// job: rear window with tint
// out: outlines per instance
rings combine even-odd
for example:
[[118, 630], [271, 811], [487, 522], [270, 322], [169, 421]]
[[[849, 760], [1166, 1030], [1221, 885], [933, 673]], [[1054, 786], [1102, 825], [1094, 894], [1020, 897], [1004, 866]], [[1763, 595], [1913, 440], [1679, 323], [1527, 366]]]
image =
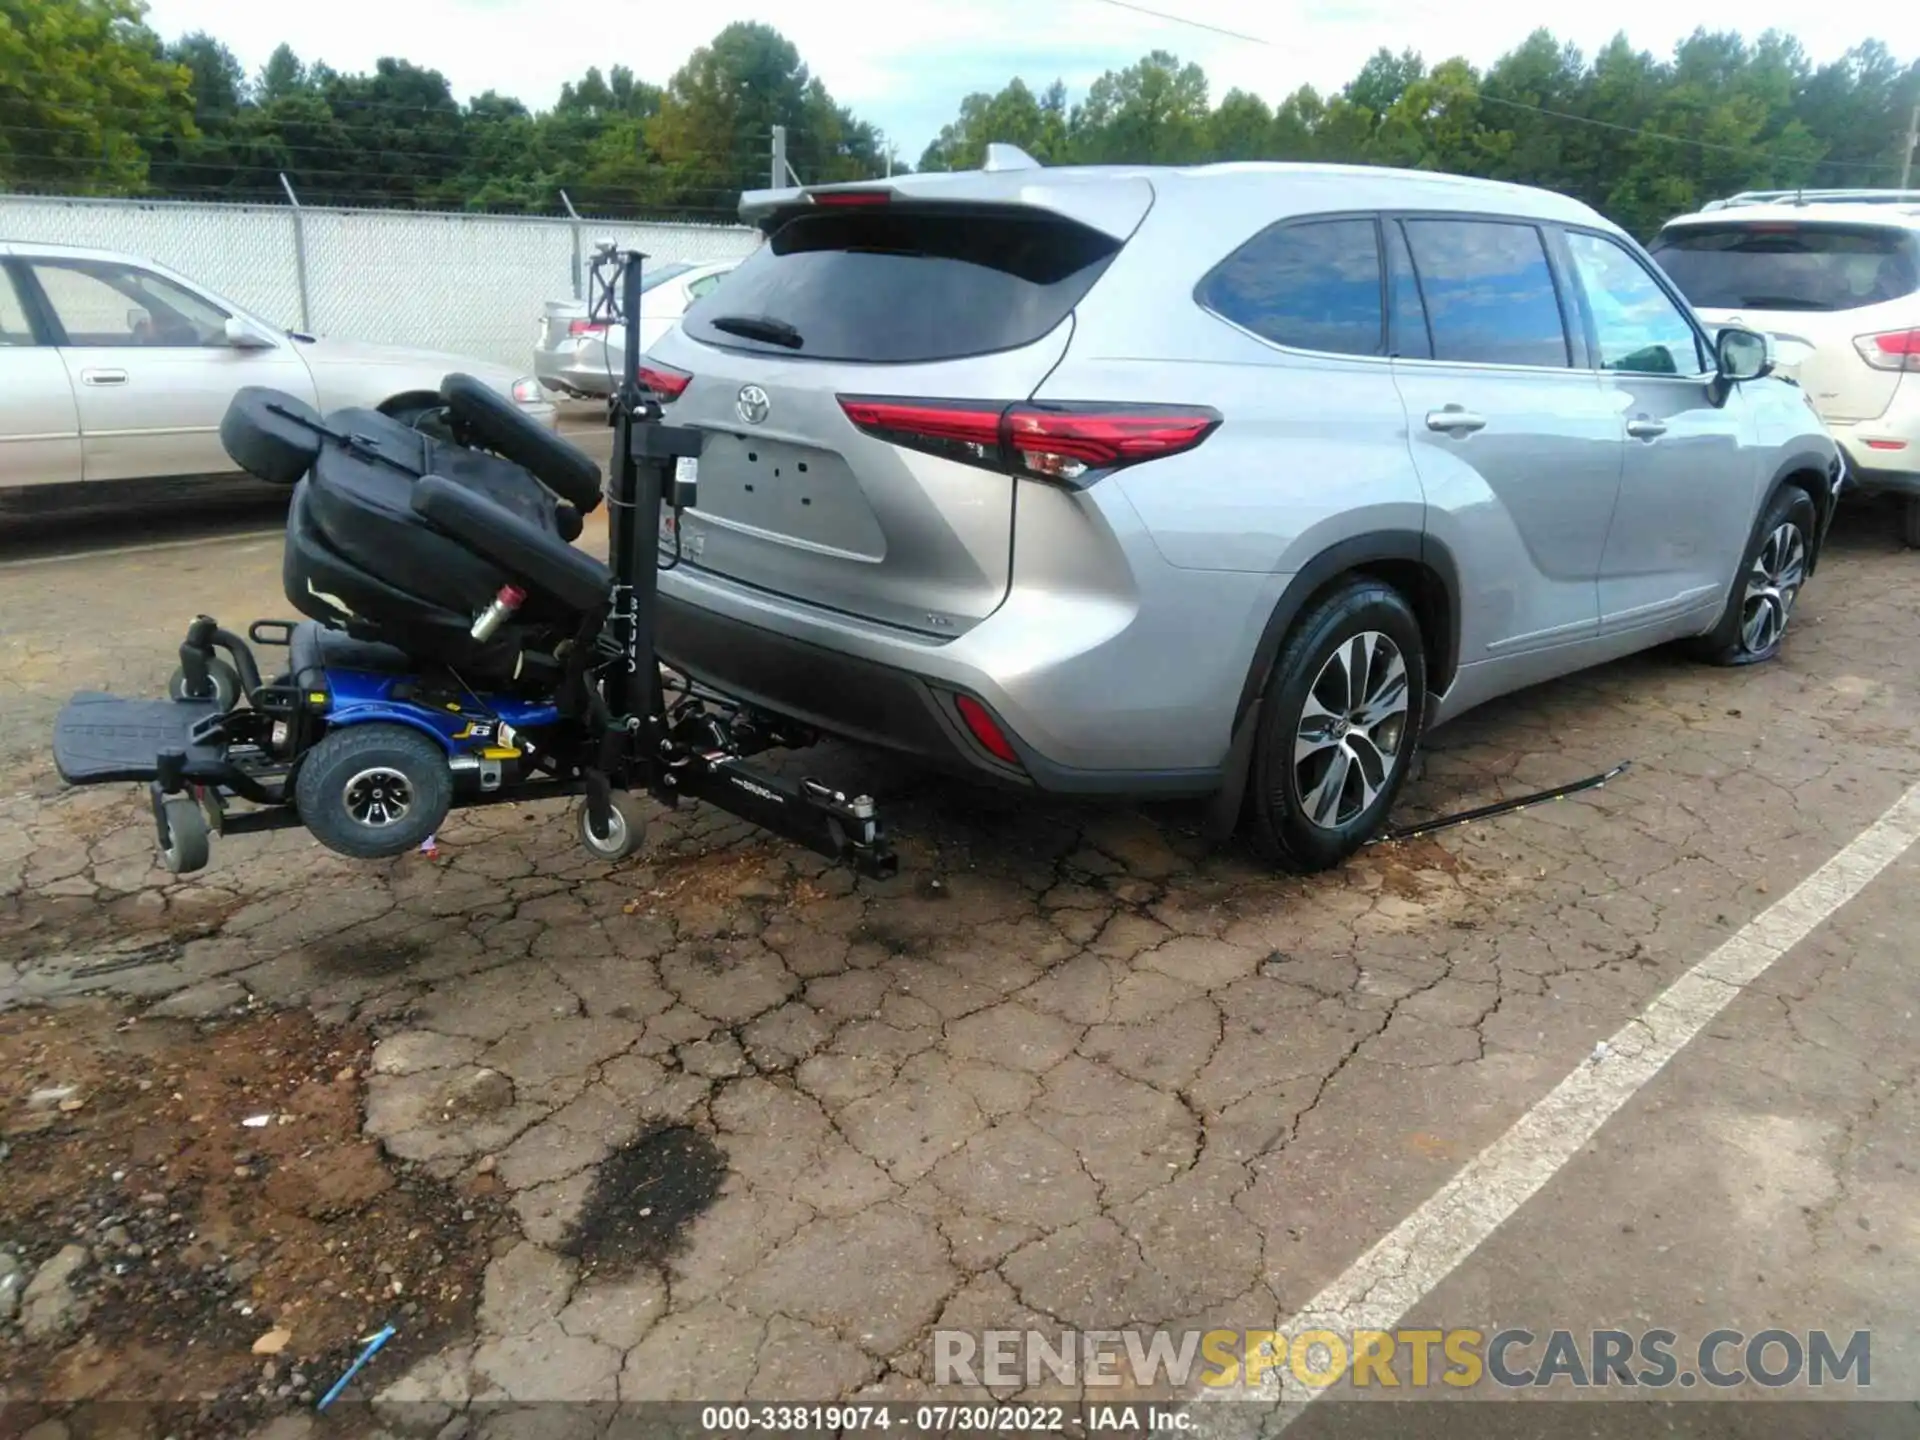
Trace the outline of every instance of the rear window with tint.
[[[1122, 243], [1084, 225], [1035, 209], [979, 207], [915, 207], [896, 204], [806, 214], [783, 225], [717, 289], [691, 307], [683, 324], [687, 334], [708, 345], [812, 359], [893, 363], [938, 361], [1013, 349], [1035, 342], [1058, 326], [1097, 280]], [[768, 320], [797, 332], [798, 345], [783, 346], [727, 332], [711, 323], [733, 317]]]
[[1844, 227], [1787, 223], [1691, 226], [1662, 233], [1651, 249], [1654, 256], [1695, 308], [1842, 311], [1902, 298], [1920, 289], [1913, 237], [1905, 230], [1889, 227]]

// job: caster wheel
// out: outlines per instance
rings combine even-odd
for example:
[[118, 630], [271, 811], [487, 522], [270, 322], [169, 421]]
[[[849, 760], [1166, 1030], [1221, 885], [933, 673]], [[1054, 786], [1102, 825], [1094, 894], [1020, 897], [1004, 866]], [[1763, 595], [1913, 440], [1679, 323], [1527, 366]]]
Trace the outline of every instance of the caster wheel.
[[175, 796], [164, 801], [162, 813], [166, 834], [162, 857], [167, 869], [173, 874], [188, 874], [204, 868], [210, 857], [209, 832], [205, 814], [199, 801], [190, 796]]
[[368, 723], [331, 731], [300, 761], [294, 799], [301, 820], [316, 839], [334, 851], [358, 859], [388, 859], [416, 849], [439, 829], [452, 806], [453, 784], [444, 749], [422, 733], [400, 725]]
[[611, 797], [609, 833], [603, 835], [596, 830], [591, 818], [590, 807], [583, 803], [577, 813], [578, 833], [584, 848], [596, 858], [610, 863], [617, 862], [634, 854], [644, 845], [647, 826], [639, 798], [626, 791], [614, 791]]
[[217, 657], [208, 661], [208, 685], [212, 694], [191, 694], [183, 668], [176, 667], [168, 681], [168, 695], [173, 700], [214, 700], [223, 712], [231, 710], [238, 702], [241, 692], [240, 680], [233, 666]]

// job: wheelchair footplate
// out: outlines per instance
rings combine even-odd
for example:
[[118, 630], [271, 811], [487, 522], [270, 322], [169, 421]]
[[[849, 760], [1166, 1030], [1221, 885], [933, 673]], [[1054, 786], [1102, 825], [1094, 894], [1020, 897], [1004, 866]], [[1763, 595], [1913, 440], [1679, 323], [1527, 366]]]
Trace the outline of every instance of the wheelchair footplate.
[[[227, 711], [218, 700], [140, 699], [97, 692], [81, 692], [70, 699], [56, 718], [53, 747], [56, 770], [67, 784], [78, 786], [136, 782], [147, 783], [161, 855], [169, 870], [183, 874], [203, 868], [209, 858], [209, 836], [296, 827], [299, 818], [284, 800], [284, 768], [258, 743], [271, 718], [252, 710]], [[235, 797], [252, 801], [259, 807], [230, 813], [227, 803]]]
[[74, 694], [56, 718], [53, 760], [62, 779], [74, 786], [156, 780], [163, 752], [178, 752], [182, 758], [181, 778], [202, 783], [222, 783], [230, 773], [223, 712], [215, 701], [135, 699], [97, 692]]

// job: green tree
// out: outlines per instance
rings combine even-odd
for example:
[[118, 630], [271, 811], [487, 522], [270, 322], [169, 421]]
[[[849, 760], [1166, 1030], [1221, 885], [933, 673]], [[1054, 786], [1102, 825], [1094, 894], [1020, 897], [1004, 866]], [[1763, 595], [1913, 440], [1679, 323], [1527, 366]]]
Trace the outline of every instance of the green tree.
[[1038, 96], [1018, 77], [996, 94], [975, 91], [961, 102], [958, 118], [944, 127], [920, 158], [918, 169], [943, 171], [975, 168], [983, 163], [988, 145], [996, 142], [1015, 145], [1043, 164], [1066, 163], [1070, 158], [1065, 87], [1059, 80]]
[[731, 213], [741, 190], [766, 186], [769, 178], [770, 138], [774, 125], [788, 129], [788, 164], [808, 183], [872, 177], [884, 166], [876, 133], [834, 102], [823, 85], [811, 76], [793, 44], [769, 25], [745, 22], [729, 25], [671, 76], [657, 114], [646, 125], [646, 138], [659, 162], [654, 200], [678, 208]]
[[1224, 96], [1208, 121], [1208, 158], [1220, 161], [1249, 161], [1270, 158], [1274, 147], [1274, 113], [1260, 97], [1235, 88]]
[[1083, 104], [1074, 110], [1071, 120], [1071, 148], [1076, 159], [1084, 163], [1192, 163], [1206, 158], [1209, 118], [1207, 77], [1197, 64], [1183, 64], [1171, 53], [1156, 50], [1123, 71], [1108, 71], [1093, 83]]
[[87, 192], [147, 189], [153, 144], [194, 135], [189, 70], [164, 56], [157, 38], [143, 23], [146, 7], [137, 0], [0, 0], [0, 106], [0, 183]]
[[309, 88], [309, 79], [306, 68], [289, 45], [284, 42], [274, 50], [263, 70], [257, 85], [258, 95], [262, 103], [270, 103]]
[[197, 31], [163, 47], [163, 58], [188, 72], [195, 135], [159, 137], [149, 140], [150, 182], [158, 190], [174, 192], [231, 186], [234, 157], [231, 147], [233, 132], [247, 99], [248, 86], [243, 68], [233, 53], [211, 35]]

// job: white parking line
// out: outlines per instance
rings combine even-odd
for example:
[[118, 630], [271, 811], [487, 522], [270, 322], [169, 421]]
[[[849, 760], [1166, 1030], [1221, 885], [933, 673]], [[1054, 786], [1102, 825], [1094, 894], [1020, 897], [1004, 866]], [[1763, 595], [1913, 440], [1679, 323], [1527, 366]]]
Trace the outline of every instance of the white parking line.
[[98, 558], [160, 552], [217, 544], [224, 544], [280, 538], [284, 533], [283, 528], [268, 531], [210, 535], [191, 539], [103, 548], [0, 562], [0, 571], [23, 569]]
[[[1581, 1150], [1605, 1122], [1768, 968], [1860, 892], [1920, 837], [1920, 783], [1916, 785], [1841, 851], [1671, 984], [1502, 1135], [1277, 1330], [1290, 1337], [1315, 1328], [1346, 1336], [1357, 1330], [1390, 1331]], [[1280, 1417], [1279, 1429], [1291, 1424], [1324, 1390], [1307, 1387], [1285, 1366], [1266, 1372], [1267, 1398], [1297, 1405]], [[1212, 1390], [1206, 1397], [1224, 1401], [1246, 1393]]]

